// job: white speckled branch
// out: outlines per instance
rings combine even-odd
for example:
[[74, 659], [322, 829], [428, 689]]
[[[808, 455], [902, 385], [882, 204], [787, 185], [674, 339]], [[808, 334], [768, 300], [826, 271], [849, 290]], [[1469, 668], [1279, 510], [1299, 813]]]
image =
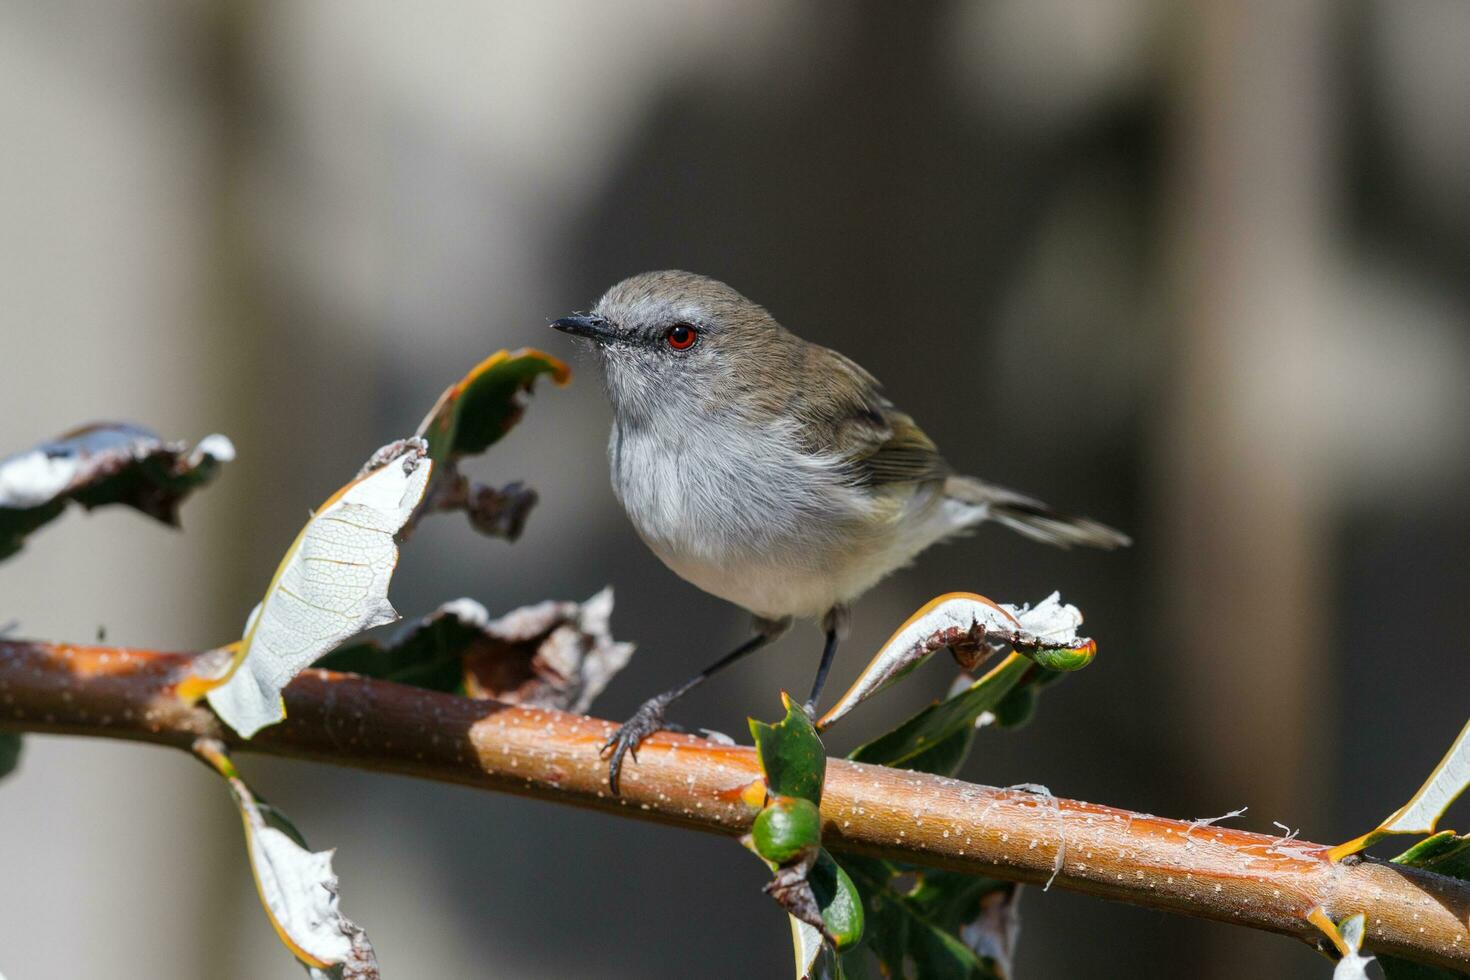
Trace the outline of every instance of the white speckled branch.
[[[461, 698], [348, 675], [309, 669], [286, 689], [287, 720], [241, 743], [206, 708], [182, 704], [172, 688], [187, 673], [191, 655], [0, 640], [0, 728], [135, 739], [187, 748], [200, 734], [222, 739], [237, 750], [308, 759], [505, 791], [718, 833], [742, 834], [757, 811], [745, 791], [759, 775], [753, 750], [670, 733], [654, 736], [624, 771], [622, 797], [611, 797], [598, 749], [614, 726], [593, 718]], [[1321, 946], [1326, 940], [1305, 916], [1319, 905], [1336, 921], [1360, 911], [1367, 913], [1367, 948], [1466, 972], [1470, 962], [1470, 883], [1374, 860], [1331, 864], [1325, 846], [834, 759], [829, 765], [822, 809], [828, 847], [937, 867], [1034, 882], [1055, 878], [1055, 886], [1132, 903], [1281, 933]]]

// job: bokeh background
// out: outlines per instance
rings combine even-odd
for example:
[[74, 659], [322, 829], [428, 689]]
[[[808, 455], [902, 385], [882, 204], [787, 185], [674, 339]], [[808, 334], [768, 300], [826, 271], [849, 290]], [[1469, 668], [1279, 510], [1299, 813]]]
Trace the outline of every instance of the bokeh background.
[[[833, 684], [839, 690], [896, 623], [932, 594], [962, 588], [1017, 602], [1058, 590], [1085, 610], [1102, 652], [1093, 668], [1049, 691], [1028, 729], [982, 736], [966, 776], [1193, 819], [1248, 806], [1242, 825], [1332, 841], [1358, 834], [1409, 794], [1465, 720], [1470, 468], [1470, 6], [1460, 0], [974, 0], [970, 2], [283, 2], [0, 2], [0, 452], [18, 450], [84, 420], [130, 418], [178, 439], [227, 432], [240, 458], [185, 510], [182, 536], [120, 511], [68, 517], [0, 569], [0, 615], [33, 636], [192, 649], [232, 639], [302, 519], [378, 445], [411, 429], [443, 386], [492, 349], [530, 344], [571, 356], [545, 325], [633, 271], [680, 266], [726, 278], [806, 337], [836, 346], [873, 369], [961, 467], [1129, 529], [1138, 545], [1124, 554], [1056, 553], [997, 529], [937, 550], [864, 600]], [[730, 841], [452, 787], [246, 757], [243, 771], [320, 845], [336, 845], [346, 911], [369, 929], [389, 977], [779, 977], [789, 975], [788, 933], [756, 861]], [[296, 978], [256, 904], [230, 802], [212, 775], [179, 754], [97, 740], [31, 738], [20, 772], [0, 786], [0, 970], [13, 980], [67, 976]], [[406, 615], [467, 594], [498, 610], [617, 587], [616, 632], [642, 649], [597, 707], [619, 718], [741, 637], [743, 617], [663, 570], [626, 524], [604, 479], [608, 412], [589, 362], [571, 388], [542, 390], [521, 428], [476, 467], [482, 479], [528, 479], [543, 498], [519, 544], [477, 538], [452, 519], [426, 524], [406, 551], [394, 598]], [[1018, 965], [1021, 977], [1321, 977], [1329, 965], [1291, 941], [1030, 888]], [[736, 733], [810, 678], [820, 641], [809, 626], [676, 708], [677, 719]], [[944, 691], [951, 669], [937, 663], [833, 734], [841, 750]]]

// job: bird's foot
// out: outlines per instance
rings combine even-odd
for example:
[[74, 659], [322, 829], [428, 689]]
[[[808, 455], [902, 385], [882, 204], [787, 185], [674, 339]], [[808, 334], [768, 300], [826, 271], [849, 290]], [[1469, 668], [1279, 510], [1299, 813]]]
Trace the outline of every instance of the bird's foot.
[[667, 724], [664, 717], [667, 708], [673, 697], [666, 693], [650, 699], [642, 704], [635, 712], [604, 744], [601, 751], [602, 758], [609, 758], [609, 785], [614, 796], [620, 795], [620, 773], [624, 757], [628, 752], [637, 761], [637, 749], [646, 738], [658, 731], [683, 731], [682, 727]]

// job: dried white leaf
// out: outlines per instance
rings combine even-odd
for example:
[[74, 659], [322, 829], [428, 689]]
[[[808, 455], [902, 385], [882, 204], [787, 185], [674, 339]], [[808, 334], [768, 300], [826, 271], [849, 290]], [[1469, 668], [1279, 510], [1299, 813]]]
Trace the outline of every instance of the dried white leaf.
[[363, 930], [340, 913], [338, 882], [331, 865], [334, 851], [313, 852], [301, 846], [291, 836], [267, 823], [253, 795], [242, 779], [227, 777], [245, 824], [248, 853], [260, 899], [278, 935], [295, 956], [311, 968], [328, 969], [342, 964], [346, 977], [377, 977], [377, 968], [373, 951]]
[[1388, 833], [1401, 834], [1434, 832], [1438, 820], [1451, 803], [1462, 794], [1470, 783], [1470, 723], [1467, 723], [1443, 758], [1435, 768], [1426, 782], [1413, 797], [1382, 824], [1380, 829]]
[[[462, 606], [456, 614], [462, 621], [479, 627], [488, 638], [498, 641], [500, 649], [488, 657], [473, 655], [468, 659], [471, 677], [466, 689], [473, 696], [584, 713], [609, 682], [627, 664], [634, 650], [633, 644], [614, 640], [609, 626], [614, 602], [612, 588], [605, 588], [583, 602], [546, 601], [512, 611], [497, 619], [480, 618]], [[488, 682], [499, 673], [492, 669], [495, 660], [526, 658], [530, 675], [511, 688], [497, 687]], [[439, 611], [449, 611], [449, 603]]]
[[1034, 647], [1074, 647], [1089, 642], [1076, 635], [1083, 617], [1076, 607], [1062, 603], [1057, 592], [1033, 607], [998, 604], [973, 593], [951, 593], [939, 596], [919, 609], [890, 637], [853, 684], [817, 723], [818, 729], [830, 726], [858, 705], [927, 661], [938, 650], [952, 645], [975, 646], [984, 643], [1028, 644]]
[[408, 440], [376, 468], [356, 478], [326, 501], [300, 533], [283, 560], [265, 596], [250, 617], [227, 680], [200, 679], [197, 685], [208, 690], [209, 704], [222, 719], [245, 738], [286, 717], [280, 692], [298, 673], [347, 638], [366, 629], [398, 619], [386, 595], [399, 556], [395, 537], [422, 498], [431, 467], [421, 440]]

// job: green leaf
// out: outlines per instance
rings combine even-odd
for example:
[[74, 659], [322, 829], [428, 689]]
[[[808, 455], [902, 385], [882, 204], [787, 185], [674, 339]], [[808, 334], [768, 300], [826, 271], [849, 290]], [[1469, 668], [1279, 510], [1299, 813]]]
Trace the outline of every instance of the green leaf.
[[426, 495], [404, 533], [410, 533], [423, 514], [463, 511], [478, 532], [515, 541], [538, 497], [535, 491], [516, 482], [498, 489], [471, 482], [457, 467], [463, 456], [480, 453], [499, 440], [519, 421], [526, 407], [523, 395], [532, 391], [537, 378], [548, 373], [559, 386], [568, 383], [571, 374], [566, 365], [554, 357], [528, 347], [514, 351], [501, 350], [482, 361], [459, 381], [447, 388], [421, 423], [416, 435], [426, 441], [434, 467]]
[[4, 778], [17, 768], [23, 744], [22, 737], [19, 733], [7, 732], [0, 732], [0, 778]]
[[861, 894], [847, 873], [826, 850], [822, 849], [807, 876], [821, 913], [826, 929], [839, 951], [847, 949], [859, 942], [864, 932], [865, 917]]
[[984, 711], [994, 712], [1003, 699], [1015, 689], [1033, 668], [1031, 663], [1020, 654], [1012, 653], [1000, 664], [958, 694], [926, 708], [890, 732], [854, 750], [849, 759], [894, 767], [952, 774], [962, 760], [969, 745], [959, 741], [968, 730], [972, 739], [976, 721]]
[[801, 859], [803, 855], [819, 846], [821, 835], [821, 818], [817, 806], [809, 800], [799, 797], [780, 796], [771, 800], [755, 819], [751, 832], [755, 850], [765, 859], [778, 865]]
[[1395, 863], [1425, 869], [1460, 879], [1470, 880], [1470, 836], [1458, 836], [1452, 831], [1442, 831], [1417, 843], [1391, 860]]
[[90, 509], [109, 504], [125, 505], [167, 524], [177, 527], [180, 502], [194, 489], [209, 481], [218, 472], [219, 465], [234, 458], [234, 450], [228, 439], [217, 434], [206, 437], [191, 451], [183, 442], [166, 442], [149, 430], [129, 424], [105, 423], [80, 428], [29, 450], [0, 459], [0, 560], [18, 551], [27, 535], [59, 516], [71, 501]]
[[749, 724], [769, 793], [773, 796], [801, 797], [819, 806], [825, 773], [826, 757], [822, 743], [806, 713], [783, 692], [782, 697], [787, 713], [783, 720], [773, 725], [750, 718]]
[[[924, 980], [1000, 980], [1003, 976], [992, 959], [980, 957], [956, 933], [971, 921], [964, 916], [978, 912], [984, 897], [1010, 888], [1008, 883], [947, 873], [904, 869], [885, 861], [844, 854], [842, 864], [856, 883], [864, 901], [867, 939], [860, 948], [843, 954], [843, 967], [851, 974], [870, 976], [863, 962], [864, 953], [875, 957], [885, 977], [918, 977]], [[914, 881], [912, 887], [903, 887], [906, 881]]]
[[484, 360], [444, 392], [421, 424], [417, 434], [428, 441], [430, 457], [438, 463], [447, 463], [463, 456], [482, 452], [501, 438], [518, 422], [524, 411], [523, 393], [530, 393], [538, 376], [549, 374], [558, 385], [565, 385], [570, 378], [570, 370], [565, 363], [538, 350], [523, 348], [515, 351], [499, 351]]

